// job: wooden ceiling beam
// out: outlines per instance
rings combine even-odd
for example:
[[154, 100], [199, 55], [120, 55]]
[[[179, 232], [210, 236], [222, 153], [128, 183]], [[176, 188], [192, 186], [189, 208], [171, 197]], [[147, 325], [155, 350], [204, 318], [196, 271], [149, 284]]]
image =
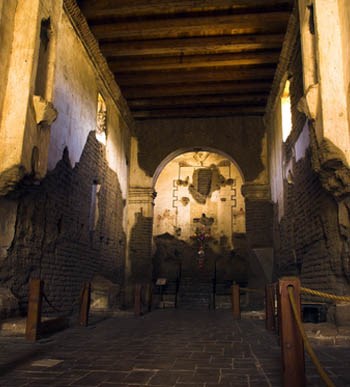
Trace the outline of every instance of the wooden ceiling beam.
[[128, 105], [131, 110], [149, 110], [161, 108], [161, 109], [168, 108], [186, 108], [204, 106], [231, 106], [239, 104], [242, 105], [260, 105], [265, 106], [268, 98], [268, 93], [259, 93], [261, 94], [223, 95], [192, 96], [152, 98], [142, 99], [128, 99]]
[[289, 18], [289, 12], [270, 12], [263, 13], [221, 16], [183, 18], [154, 20], [146, 20], [96, 25], [92, 25], [91, 29], [98, 40], [107, 41], [116, 40], [180, 38], [199, 36], [209, 36], [245, 34], [283, 33]]
[[251, 35], [223, 36], [219, 39], [216, 37], [200, 37], [184, 39], [168, 39], [139, 41], [104, 43], [100, 43], [100, 48], [105, 57], [109, 58], [113, 58], [137, 56], [141, 57], [150, 56], [166, 56], [189, 55], [205, 55], [214, 54], [235, 53], [258, 50], [280, 49], [284, 38], [284, 34], [268, 34], [266, 35]]
[[225, 107], [217, 108], [219, 107], [211, 108], [206, 107], [204, 108], [178, 109], [164, 109], [154, 110], [132, 111], [133, 117], [136, 119], [148, 119], [165, 118], [163, 119], [172, 118], [184, 118], [217, 117], [227, 116], [242, 115], [263, 115], [265, 112], [265, 106], [238, 106], [236, 107]]
[[169, 84], [183, 82], [183, 83], [190, 82], [194, 83], [199, 82], [245, 80], [268, 80], [272, 81], [275, 71], [275, 67], [240, 69], [227, 68], [223, 68], [206, 70], [189, 70], [185, 71], [181, 70], [169, 71], [132, 72], [128, 73], [115, 74], [116, 82], [121, 86], [155, 85], [159, 84]]
[[167, 1], [151, 0], [80, 0], [79, 4], [86, 18], [94, 22], [102, 21], [106, 18], [114, 18], [112, 19], [163, 16], [168, 16], [180, 14], [206, 13], [209, 12], [237, 12], [248, 11], [261, 8], [268, 9], [277, 9], [279, 10], [290, 9], [291, 5], [291, 0], [264, 0], [264, 3], [260, 0], [203, 0], [196, 2], [192, 0], [169, 0]]
[[257, 82], [233, 82], [230, 81], [226, 82], [208, 82], [190, 83], [192, 82], [167, 85], [155, 85], [151, 87], [134, 86], [122, 88], [122, 93], [126, 99], [149, 98], [180, 96], [207, 95], [215, 94], [218, 95], [230, 94], [234, 93], [237, 94], [241, 93], [241, 94], [258, 92], [269, 92], [271, 87], [271, 82], [267, 81]]
[[250, 65], [273, 64], [277, 63], [279, 56], [279, 52], [273, 52], [246, 53], [234, 54], [207, 55], [193, 56], [164, 57], [154, 58], [140, 58], [136, 60], [133, 58], [127, 58], [109, 61], [109, 66], [112, 72], [115, 71], [119, 73], [125, 72], [136, 71], [171, 70], [218, 67], [227, 66], [241, 66]]

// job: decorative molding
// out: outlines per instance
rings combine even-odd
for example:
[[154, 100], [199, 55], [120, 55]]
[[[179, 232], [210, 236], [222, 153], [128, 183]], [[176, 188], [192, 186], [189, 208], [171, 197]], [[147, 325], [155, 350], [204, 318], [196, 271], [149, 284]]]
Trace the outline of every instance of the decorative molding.
[[154, 204], [154, 200], [156, 196], [156, 192], [152, 188], [146, 187], [130, 187], [129, 189], [128, 198], [129, 204], [139, 204], [143, 203], [150, 204]]
[[36, 95], [33, 95], [33, 107], [34, 107], [36, 123], [41, 126], [41, 127], [46, 128], [50, 127], [52, 123], [56, 120], [58, 113], [51, 102], [46, 101], [45, 99], [40, 96]]
[[76, 0], [64, 0], [63, 2], [64, 10], [69, 18], [74, 28], [85, 48], [101, 80], [108, 91], [119, 110], [121, 116], [133, 134], [135, 130], [135, 124], [132, 116], [126, 101], [121, 93], [120, 89], [115, 80], [114, 76], [109, 67], [105, 58], [101, 52], [97, 41], [91, 31], [85, 18], [77, 4]]
[[270, 200], [270, 190], [269, 185], [261, 184], [254, 184], [248, 183], [243, 185], [241, 191], [242, 191], [242, 195], [248, 200]]

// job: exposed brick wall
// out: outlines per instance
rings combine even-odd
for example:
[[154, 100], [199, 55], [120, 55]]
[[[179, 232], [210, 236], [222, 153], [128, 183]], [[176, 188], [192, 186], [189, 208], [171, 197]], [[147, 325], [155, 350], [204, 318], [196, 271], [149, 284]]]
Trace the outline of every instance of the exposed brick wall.
[[344, 275], [342, 271], [341, 254], [342, 243], [339, 231], [337, 203], [333, 197], [322, 187], [319, 176], [312, 168], [311, 147], [307, 151], [305, 157], [296, 162], [293, 148], [306, 122], [306, 116], [297, 110], [297, 103], [303, 95], [303, 78], [300, 39], [297, 35], [294, 45], [288, 67], [288, 72], [292, 76], [290, 88], [293, 130], [284, 147], [284, 160], [285, 164], [292, 163], [292, 175], [290, 183], [284, 180], [284, 214], [279, 223], [276, 210], [274, 220], [275, 276], [290, 274], [300, 275], [303, 285], [317, 289], [332, 292], [342, 292], [344, 288]]
[[151, 281], [152, 269], [152, 254], [151, 250], [152, 232], [152, 226], [153, 222], [151, 217], [145, 217], [140, 213], [136, 213], [136, 222], [131, 232], [130, 241], [130, 253], [132, 280], [139, 283]]
[[270, 202], [261, 200], [246, 200], [246, 228], [247, 238], [250, 245], [252, 248], [271, 247], [272, 246], [273, 208], [272, 204]]
[[335, 201], [322, 187], [316, 173], [312, 170], [310, 157], [309, 153], [306, 157], [294, 165], [294, 182], [287, 188], [285, 213], [279, 225], [279, 247], [276, 251], [278, 259], [278, 274], [300, 274], [304, 285], [317, 289], [328, 291], [335, 291], [342, 275], [339, 255], [340, 241], [337, 217], [337, 206]]
[[337, 206], [334, 200], [321, 186], [318, 176], [312, 171], [310, 159], [308, 158], [297, 163], [295, 169], [296, 173], [295, 186], [295, 218], [297, 226], [295, 230], [296, 254], [298, 259], [301, 263], [301, 269], [302, 281], [306, 285], [314, 288], [332, 291], [335, 287], [336, 283], [334, 283], [336, 271], [340, 274], [339, 270], [334, 271], [332, 267], [332, 259], [339, 257], [336, 245], [340, 246], [339, 234], [337, 218]]
[[[54, 170], [38, 185], [33, 185], [28, 181], [24, 181], [10, 196], [19, 199], [15, 236], [0, 274], [0, 281], [11, 289], [19, 299], [22, 311], [25, 311], [27, 299], [27, 285], [29, 277], [40, 276], [45, 282], [45, 293], [54, 306], [64, 312], [70, 312], [78, 307], [76, 303], [83, 281], [89, 281], [97, 273], [119, 283], [123, 280], [125, 246], [125, 235], [122, 227], [123, 211], [123, 200], [117, 176], [108, 166], [104, 147], [97, 141], [92, 131], [88, 138], [79, 163], [74, 168], [70, 165], [67, 150]], [[89, 225], [92, 185], [96, 180], [101, 186], [98, 202], [99, 216], [95, 231], [90, 231]]]

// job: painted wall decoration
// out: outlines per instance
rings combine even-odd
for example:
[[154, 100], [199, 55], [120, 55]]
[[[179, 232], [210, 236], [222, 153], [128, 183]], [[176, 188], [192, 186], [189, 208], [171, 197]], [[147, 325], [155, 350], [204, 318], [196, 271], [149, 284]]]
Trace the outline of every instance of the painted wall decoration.
[[240, 171], [234, 163], [225, 156], [211, 152], [198, 151], [200, 152], [187, 152], [175, 158], [166, 165], [160, 174], [155, 186], [157, 196], [155, 201], [153, 234], [156, 236], [168, 233], [182, 240], [190, 242], [197, 240], [200, 235], [206, 235], [205, 240], [225, 241], [227, 249], [232, 249], [232, 233], [245, 233], [245, 212], [244, 199], [241, 193], [241, 188], [243, 181]]

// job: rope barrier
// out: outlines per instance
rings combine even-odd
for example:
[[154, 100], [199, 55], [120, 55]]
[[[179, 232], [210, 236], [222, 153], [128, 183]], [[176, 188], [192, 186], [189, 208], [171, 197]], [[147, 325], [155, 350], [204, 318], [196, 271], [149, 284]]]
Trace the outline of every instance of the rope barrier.
[[311, 289], [303, 287], [301, 287], [301, 292], [309, 294], [323, 298], [331, 299], [332, 300], [345, 301], [350, 302], [350, 296], [340, 296], [334, 295], [327, 293]]
[[311, 346], [305, 331], [301, 320], [297, 310], [297, 307], [293, 292], [293, 287], [289, 285], [288, 292], [290, 301], [293, 313], [297, 326], [302, 337], [304, 342], [305, 347], [311, 359], [322, 379], [328, 387], [336, 387], [332, 381], [321, 365], [314, 351]]
[[[60, 313], [64, 313], [63, 312], [54, 306], [49, 300], [44, 292], [42, 292], [43, 299], [44, 299], [49, 306], [50, 307], [56, 312], [62, 314]], [[81, 294], [73, 303], [72, 306], [79, 305], [81, 303], [82, 291]], [[67, 315], [69, 315], [69, 313], [64, 314]]]
[[61, 311], [54, 306], [48, 299], [45, 293], [43, 291], [42, 294], [43, 298], [46, 302], [54, 311], [58, 313], [62, 313], [62, 311]]

